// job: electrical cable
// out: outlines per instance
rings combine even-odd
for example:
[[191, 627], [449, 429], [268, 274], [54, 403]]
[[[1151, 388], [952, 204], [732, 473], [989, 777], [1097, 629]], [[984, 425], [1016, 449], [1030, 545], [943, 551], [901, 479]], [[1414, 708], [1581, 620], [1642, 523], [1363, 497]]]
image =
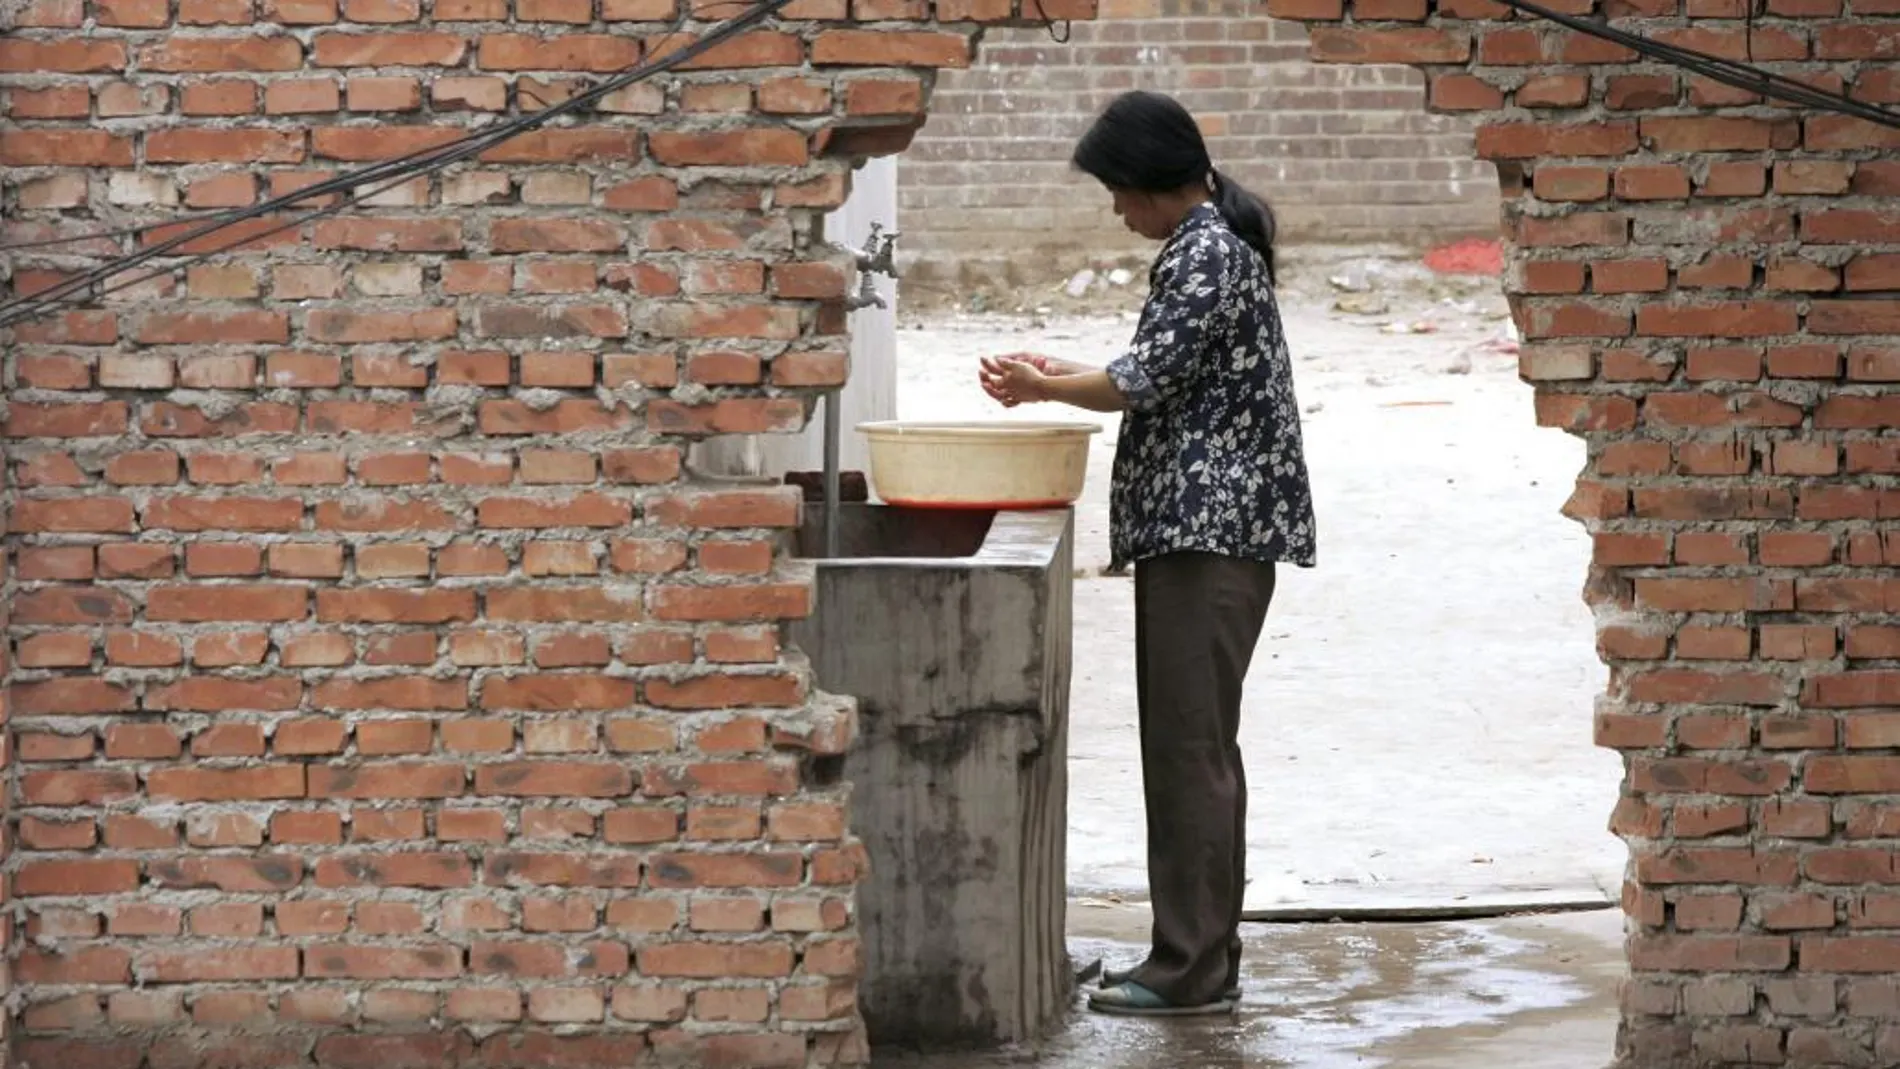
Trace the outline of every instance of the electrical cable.
[[[106, 285], [95, 281], [81, 303], [88, 303], [104, 296], [137, 286], [152, 279], [173, 274], [180, 268], [303, 225], [309, 221], [334, 215], [390, 189], [411, 181], [414, 174], [399, 174], [380, 185], [339, 197], [336, 203], [305, 212], [260, 232], [244, 232], [217, 246], [198, 250], [141, 274]], [[437, 170], [493, 146], [488, 144], [475, 144], [458, 151], [453, 157], [432, 161], [426, 170]], [[0, 328], [34, 315], [35, 307], [27, 307], [9, 318], [7, 305], [0, 303]], [[51, 287], [24, 296], [22, 300], [41, 297], [57, 287]], [[37, 304], [71, 303], [59, 299], [64, 293]], [[233, 223], [214, 228], [208, 237], [230, 228]], [[137, 263], [127, 263], [114, 274], [133, 268]]]
[[[764, 0], [720, 24], [704, 37], [663, 57], [637, 65], [544, 111], [486, 127], [456, 140], [354, 171], [238, 211], [223, 213], [190, 230], [42, 290], [0, 302], [0, 327], [5, 327], [61, 306], [82, 304], [104, 294], [117, 291], [205, 258], [341, 211], [366, 198], [420, 175], [434, 172], [548, 124], [553, 119], [589, 107], [613, 92], [680, 65], [770, 18], [792, 0]], [[347, 190], [336, 202], [305, 213], [262, 233], [245, 233], [218, 247], [189, 255], [162, 268], [105, 289], [99, 284], [175, 249], [240, 223], [265, 216], [279, 209]], [[173, 222], [141, 228], [140, 232], [180, 225]], [[384, 183], [363, 192], [356, 188], [376, 180]], [[64, 299], [80, 292], [86, 295], [76, 302]]]
[[[484, 127], [458, 139], [371, 165], [244, 209], [211, 214], [197, 227], [42, 290], [0, 302], [0, 327], [6, 327], [56, 307], [78, 304], [176, 270], [176, 262], [107, 289], [100, 282], [231, 226], [336, 193], [337, 200], [262, 233], [246, 233], [225, 244], [184, 257], [182, 264], [189, 264], [338, 212], [418, 175], [432, 173], [592, 105], [612, 93], [681, 64], [770, 17], [792, 0], [761, 0], [749, 10], [731, 18], [694, 43], [659, 60], [640, 64], [543, 111]], [[1815, 87], [1747, 63], [1667, 43], [1598, 22], [1553, 10], [1531, 0], [1499, 0], [1502, 5], [1756, 95], [1839, 114], [1900, 130], [1900, 112]], [[0, 246], [0, 250], [47, 247], [101, 238], [143, 234], [184, 224], [176, 221]], [[1044, 15], [1045, 26], [1054, 37], [1056, 20]], [[682, 26], [691, 11], [690, 6], [674, 27]], [[363, 192], [359, 188], [373, 182], [385, 183]], [[78, 302], [64, 298], [84, 293]], [[1749, 46], [1752, 56], [1752, 19]]]
[[1840, 93], [1829, 92], [1754, 65], [1663, 42], [1599, 22], [1555, 11], [1531, 0], [1497, 0], [1505, 6], [1556, 23], [1574, 31], [1617, 44], [1646, 57], [1658, 59], [1725, 85], [1818, 110], [1830, 111], [1891, 128], [1900, 128], [1900, 112], [1857, 100]]
[[[0, 243], [0, 252], [49, 247], [86, 241], [138, 235], [195, 221], [220, 222], [235, 220], [250, 213], [270, 211], [320, 197], [378, 177], [378, 172], [414, 161], [501, 128], [506, 123], [479, 127], [463, 138], [437, 146], [415, 150], [280, 196], [261, 205], [245, 208], [189, 212], [161, 222], [90, 231], [57, 237]], [[721, 7], [740, 6], [743, 0], [717, 0], [711, 3], [683, 10], [667, 31], [668, 35], [679, 32], [691, 16]], [[539, 112], [532, 116], [505, 122], [521, 122], [534, 117], [544, 123], [551, 115]], [[610, 93], [621, 86], [609, 84], [605, 91]]]
[[[770, 16], [790, 0], [768, 0], [721, 25], [707, 37], [660, 60], [637, 66], [548, 110], [488, 127], [455, 141], [364, 168], [231, 214], [144, 250], [48, 288], [0, 304], [0, 327], [31, 316], [75, 293], [88, 290], [88, 299], [127, 287], [122, 284], [103, 291], [97, 288], [101, 281], [231, 225], [261, 217], [282, 206], [302, 203], [336, 190], [351, 190], [363, 183], [389, 177], [390, 181], [367, 193], [354, 193], [340, 202], [306, 214], [262, 234], [251, 234], [184, 260], [187, 264], [317, 218], [334, 214], [360, 200], [420, 174], [433, 172], [546, 124], [552, 119], [588, 106], [612, 92], [695, 57]], [[175, 269], [176, 264], [127, 285]]]

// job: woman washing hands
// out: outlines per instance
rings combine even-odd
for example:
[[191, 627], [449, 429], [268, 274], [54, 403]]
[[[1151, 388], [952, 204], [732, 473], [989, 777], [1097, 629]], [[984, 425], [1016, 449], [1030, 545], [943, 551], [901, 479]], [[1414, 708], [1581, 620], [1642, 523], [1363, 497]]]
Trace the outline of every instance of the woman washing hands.
[[1055, 401], [1095, 412], [1124, 412], [1111, 483], [1112, 569], [1134, 564], [1137, 684], [1153, 927], [1150, 955], [1133, 969], [1107, 971], [1089, 1006], [1103, 1012], [1157, 1017], [1226, 1012], [1238, 1001], [1248, 792], [1237, 737], [1244, 680], [1274, 591], [1277, 563], [1315, 564], [1315, 525], [1289, 357], [1274, 294], [1273, 218], [1264, 204], [1214, 170], [1196, 122], [1176, 101], [1161, 95], [1132, 92], [1114, 101], [1077, 145], [1073, 163], [1108, 188], [1117, 214], [1132, 231], [1164, 243], [1150, 274], [1150, 294], [1128, 351], [1101, 369], [1026, 353], [985, 359], [979, 377], [985, 391], [1004, 406]]
[[1008, 408], [1022, 404], [1055, 401], [1097, 412], [1120, 412], [1126, 407], [1125, 400], [1105, 371], [1077, 363], [1030, 353], [1021, 353], [983, 359], [981, 381], [990, 396]]

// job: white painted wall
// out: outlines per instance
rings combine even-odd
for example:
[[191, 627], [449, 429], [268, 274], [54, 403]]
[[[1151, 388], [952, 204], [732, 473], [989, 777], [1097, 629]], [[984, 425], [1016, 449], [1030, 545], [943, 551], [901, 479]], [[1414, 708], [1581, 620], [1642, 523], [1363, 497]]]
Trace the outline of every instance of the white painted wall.
[[[878, 274], [875, 287], [887, 304], [886, 308], [867, 307], [852, 313], [849, 321], [851, 369], [841, 397], [840, 470], [868, 471], [868, 447], [854, 429], [861, 422], [896, 418], [896, 280]], [[759, 435], [708, 442], [695, 451], [694, 465], [707, 473], [766, 477], [776, 481], [789, 471], [822, 471], [825, 407], [820, 402], [808, 427], [799, 435]], [[825, 240], [856, 250], [862, 249], [874, 222], [887, 233], [897, 229], [897, 157], [874, 158], [854, 173], [851, 194], [843, 206], [825, 218]], [[859, 282], [854, 273], [850, 281], [854, 293]]]

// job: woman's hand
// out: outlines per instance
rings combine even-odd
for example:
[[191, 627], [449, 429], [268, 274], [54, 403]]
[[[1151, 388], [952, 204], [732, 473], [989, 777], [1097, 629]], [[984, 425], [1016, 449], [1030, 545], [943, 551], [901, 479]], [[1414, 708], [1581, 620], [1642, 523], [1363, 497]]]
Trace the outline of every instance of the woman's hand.
[[1026, 352], [1004, 354], [986, 359], [986, 364], [998, 361], [1014, 361], [1028, 364], [1046, 376], [1063, 376], [1079, 374], [1095, 369], [1087, 365], [1041, 354]]
[[[1093, 369], [1083, 364], [1034, 353], [1021, 352], [982, 358], [980, 380], [986, 392], [995, 400], [1007, 407], [1049, 399], [1044, 389], [1043, 396], [1028, 396], [1020, 392], [1026, 381], [1023, 377], [1011, 381], [1008, 364], [1025, 365], [1042, 379], [1081, 374]], [[1013, 381], [1017, 382], [1017, 390], [1009, 390], [1006, 385]]]
[[1048, 400], [1048, 366], [1051, 360], [1032, 354], [1012, 354], [1005, 356], [984, 358], [981, 362], [980, 381], [985, 393], [1007, 408]]

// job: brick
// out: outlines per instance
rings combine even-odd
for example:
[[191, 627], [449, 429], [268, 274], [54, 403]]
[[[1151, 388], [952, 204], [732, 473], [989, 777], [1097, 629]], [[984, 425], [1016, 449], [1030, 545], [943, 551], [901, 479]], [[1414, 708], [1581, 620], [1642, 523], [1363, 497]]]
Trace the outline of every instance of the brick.
[[146, 158], [148, 162], [185, 164], [211, 162], [298, 163], [305, 155], [304, 139], [301, 133], [270, 130], [159, 130], [148, 134], [146, 140]]
[[634, 786], [631, 771], [619, 766], [545, 761], [480, 766], [475, 772], [475, 789], [477, 794], [519, 797], [613, 797], [629, 794]]
[[630, 521], [632, 513], [631, 502], [601, 494], [589, 494], [561, 500], [490, 497], [481, 501], [478, 507], [478, 522], [484, 527], [510, 529], [529, 528], [619, 527]]
[[1634, 124], [1619, 122], [1571, 125], [1518, 123], [1481, 126], [1477, 135], [1478, 153], [1482, 159], [1522, 159], [1545, 155], [1563, 157], [1609, 157], [1625, 155], [1637, 148], [1637, 129]]
[[746, 989], [717, 989], [703, 990], [695, 994], [693, 1002], [693, 1014], [696, 1019], [707, 1021], [764, 1022], [770, 1011], [770, 993], [764, 989], [750, 988]]
[[299, 973], [299, 954], [294, 947], [257, 947], [253, 948], [228, 948], [212, 951], [155, 952], [141, 955], [136, 966], [141, 976], [152, 983], [234, 982], [295, 979]]
[[707, 675], [676, 682], [652, 680], [645, 685], [647, 703], [663, 708], [686, 709], [709, 709], [745, 706], [790, 706], [800, 701], [802, 688], [794, 677], [771, 675]]
[[811, 45], [811, 60], [815, 65], [834, 66], [955, 68], [966, 67], [969, 62], [969, 43], [963, 34], [939, 32], [829, 30], [820, 34]]
[[482, 707], [488, 710], [568, 711], [609, 711], [624, 708], [633, 703], [637, 687], [632, 681], [604, 677], [562, 674], [494, 679], [485, 683], [482, 692]]
[[1454, 64], [1463, 62], [1471, 56], [1471, 42], [1463, 33], [1433, 29], [1351, 29], [1322, 27], [1312, 30], [1309, 54], [1314, 61], [1324, 63]]
[[1693, 117], [1685, 118], [1646, 117], [1640, 123], [1641, 138], [1654, 150], [1663, 153], [1692, 152], [1759, 151], [1775, 148], [1792, 148], [1799, 133], [1792, 123], [1748, 118]]
[[771, 79], [758, 86], [756, 94], [757, 107], [766, 114], [811, 115], [829, 112], [833, 100], [830, 88], [825, 83], [803, 78], [787, 77]]
[[22, 953], [14, 965], [13, 977], [24, 985], [45, 984], [123, 984], [128, 980], [130, 971], [130, 953], [123, 949], [99, 947], [77, 949], [60, 955], [35, 949]]
[[736, 944], [679, 942], [641, 948], [638, 957], [640, 972], [647, 976], [698, 978], [728, 976], [769, 978], [789, 975], [792, 965], [791, 947], [788, 943], [770, 942]]
[[660, 177], [636, 179], [605, 188], [602, 197], [602, 204], [611, 210], [625, 212], [659, 212], [672, 210], [678, 206], [679, 199], [676, 185], [671, 179]]
[[189, 37], [172, 36], [159, 44], [148, 46], [139, 52], [139, 67], [144, 70], [173, 73], [258, 72], [288, 71], [297, 69], [303, 63], [303, 51], [300, 42], [287, 36]]
[[461, 971], [461, 954], [449, 947], [411, 949], [390, 947], [314, 946], [304, 950], [304, 975], [314, 978], [340, 978], [366, 980], [402, 980], [439, 979], [457, 976]]
[[1517, 105], [1530, 108], [1563, 109], [1582, 107], [1590, 97], [1590, 81], [1587, 76], [1572, 74], [1538, 76], [1527, 79], [1512, 96]]
[[312, 58], [315, 65], [326, 67], [450, 66], [460, 65], [467, 52], [468, 42], [461, 36], [448, 33], [335, 33], [319, 33], [314, 39]]
[[796, 788], [797, 771], [783, 764], [758, 761], [735, 761], [731, 762], [703, 762], [695, 765], [650, 769], [643, 778], [644, 793], [655, 796], [712, 794], [759, 795], [788, 794]]
[[526, 220], [498, 219], [490, 230], [490, 248], [496, 252], [611, 252], [623, 249], [627, 241], [625, 229], [609, 220], [574, 220], [558, 219]]
[[200, 623], [217, 622], [285, 622], [304, 618], [308, 610], [309, 593], [302, 586], [247, 584], [220, 586], [217, 599], [206, 599], [198, 587], [172, 586], [154, 588], [147, 594], [146, 615], [148, 620]]
[[384, 854], [359, 854], [325, 857], [315, 864], [314, 878], [317, 885], [330, 888], [353, 887], [401, 887], [439, 889], [468, 887], [473, 881], [473, 869], [468, 859], [461, 854], [408, 852]]
[[278, 765], [238, 769], [167, 768], [154, 771], [148, 776], [148, 788], [153, 798], [179, 801], [219, 801], [299, 798], [305, 796], [304, 771], [301, 766]]
[[21, 798], [29, 805], [64, 806], [95, 805], [131, 798], [136, 788], [136, 779], [129, 771], [109, 770], [105, 771], [55, 771], [26, 773], [22, 775]]
[[795, 131], [772, 128], [762, 128], [712, 133], [683, 133], [657, 132], [650, 137], [650, 150], [657, 161], [670, 166], [753, 166], [762, 165], [803, 166], [809, 159], [806, 138]]
[[1663, 337], [1749, 337], [1767, 335], [1793, 334], [1798, 328], [1798, 313], [1793, 303], [1758, 301], [1675, 307], [1647, 305], [1638, 312], [1637, 329], [1639, 333]]
[[1565, 201], [1589, 201], [1601, 199], [1608, 195], [1610, 173], [1606, 168], [1583, 166], [1556, 166], [1537, 169], [1533, 177], [1533, 188], [1538, 197], [1546, 200]]
[[640, 140], [637, 134], [617, 129], [557, 129], [525, 134], [483, 152], [479, 159], [493, 163], [570, 163], [593, 159], [636, 160], [640, 158]]
[[12, 884], [15, 893], [24, 896], [111, 894], [127, 892], [135, 889], [139, 881], [137, 862], [128, 860], [96, 861], [31, 861], [14, 874]]
[[479, 46], [476, 60], [480, 68], [488, 70], [536, 70], [617, 72], [638, 63], [642, 52], [640, 40], [620, 36], [576, 34], [545, 38], [516, 34], [484, 35]]

